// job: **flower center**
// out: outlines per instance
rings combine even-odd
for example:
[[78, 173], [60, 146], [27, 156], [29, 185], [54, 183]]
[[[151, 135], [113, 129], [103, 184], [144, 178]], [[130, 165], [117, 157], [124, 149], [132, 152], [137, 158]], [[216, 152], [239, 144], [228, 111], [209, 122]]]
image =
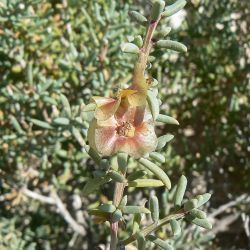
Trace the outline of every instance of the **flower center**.
[[135, 129], [133, 125], [129, 122], [123, 122], [121, 126], [117, 127], [116, 131], [119, 136], [132, 137], [133, 137], [135, 133]]

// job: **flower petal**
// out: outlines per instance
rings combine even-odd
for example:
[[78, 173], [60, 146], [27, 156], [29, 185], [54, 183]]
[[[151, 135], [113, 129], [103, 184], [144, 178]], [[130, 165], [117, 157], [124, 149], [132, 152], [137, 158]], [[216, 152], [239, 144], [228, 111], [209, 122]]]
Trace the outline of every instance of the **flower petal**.
[[121, 100], [121, 98], [116, 99], [105, 97], [92, 97], [95, 102], [96, 102], [97, 106], [96, 110], [95, 111], [95, 116], [97, 120], [106, 120], [110, 118], [117, 110], [120, 104]]
[[116, 143], [116, 151], [124, 152], [130, 154], [128, 155], [132, 156], [136, 158], [139, 158], [143, 156], [147, 153], [154, 151], [157, 145], [157, 138], [155, 133], [153, 124], [151, 123], [142, 123], [140, 127], [136, 128], [135, 136], [131, 138], [123, 138], [123, 141], [119, 138]]
[[116, 151], [116, 144], [118, 137], [117, 133], [116, 132], [116, 127], [103, 127], [97, 126], [99, 127], [95, 129], [95, 143], [97, 151], [104, 156], [108, 156], [114, 154]]

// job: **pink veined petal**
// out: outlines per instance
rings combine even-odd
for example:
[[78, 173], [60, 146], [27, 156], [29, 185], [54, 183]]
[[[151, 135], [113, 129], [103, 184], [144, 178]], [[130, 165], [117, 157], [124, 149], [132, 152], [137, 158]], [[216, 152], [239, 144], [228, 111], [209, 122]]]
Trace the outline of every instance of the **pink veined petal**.
[[147, 153], [154, 151], [157, 145], [157, 138], [155, 133], [153, 124], [151, 123], [144, 123], [139, 126], [141, 127], [136, 128], [135, 136], [130, 138], [124, 138], [126, 137], [120, 138], [118, 139], [116, 145], [116, 151], [124, 152], [136, 158], [140, 158], [141, 157]]
[[100, 107], [107, 104], [112, 103], [117, 100], [113, 99], [115, 98], [105, 97], [97, 96], [93, 96], [92, 98], [96, 104], [98, 108], [99, 107]]
[[116, 132], [116, 127], [102, 127], [98, 126], [95, 130], [95, 143], [97, 151], [104, 156], [108, 156], [114, 154], [116, 151], [116, 144], [118, 137], [117, 133]]
[[110, 118], [117, 110], [120, 104], [121, 100], [120, 98], [118, 99], [109, 98], [105, 97], [93, 97], [93, 100], [96, 102], [97, 106], [96, 110], [95, 111], [95, 118], [98, 120], [106, 120]]
[[106, 120], [97, 120], [97, 125], [100, 127], [113, 127], [117, 126], [117, 121], [114, 116], [112, 116]]

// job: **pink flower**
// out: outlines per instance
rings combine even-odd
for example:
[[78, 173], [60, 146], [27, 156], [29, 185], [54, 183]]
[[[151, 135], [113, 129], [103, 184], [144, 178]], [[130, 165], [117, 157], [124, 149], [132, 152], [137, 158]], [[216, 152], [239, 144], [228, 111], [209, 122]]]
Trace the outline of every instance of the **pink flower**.
[[157, 143], [157, 138], [154, 129], [154, 125], [151, 113], [143, 107], [136, 107], [124, 108], [120, 107], [118, 111], [108, 119], [104, 121], [102, 121], [95, 119], [91, 122], [90, 127], [88, 133], [88, 138], [90, 146], [103, 156], [109, 156], [114, 154], [118, 152], [124, 152], [136, 158], [142, 157], [144, 155], [155, 150]]
[[146, 106], [147, 91], [147, 87], [144, 88], [140, 86], [140, 87], [136, 85], [132, 85], [131, 87], [127, 89], [123, 89], [119, 90], [117, 95], [115, 98], [107, 97], [102, 97], [96, 96], [92, 97], [97, 106], [95, 112], [95, 118], [98, 120], [103, 121], [109, 119], [110, 117], [116, 113], [120, 106], [125, 107], [131, 107]]
[[118, 109], [121, 105], [123, 106], [127, 105], [126, 102], [128, 97], [132, 95], [137, 92], [136, 90], [126, 89], [124, 90], [120, 90], [115, 98], [107, 97], [102, 97], [96, 96], [92, 97], [97, 106], [95, 112], [95, 118], [98, 120], [103, 121], [108, 119], [113, 115], [115, 114]]

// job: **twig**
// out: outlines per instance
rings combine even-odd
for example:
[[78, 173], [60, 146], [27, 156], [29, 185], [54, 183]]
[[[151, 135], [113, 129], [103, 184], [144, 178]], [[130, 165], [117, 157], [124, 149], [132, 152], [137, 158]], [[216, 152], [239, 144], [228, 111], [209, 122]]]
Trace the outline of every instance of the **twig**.
[[250, 223], [249, 225], [250, 220], [250, 216], [246, 215], [248, 214], [242, 213], [241, 216], [245, 232], [247, 237], [248, 237], [249, 241], [250, 244]]
[[56, 192], [51, 192], [51, 195], [48, 197], [37, 193], [26, 188], [22, 188], [22, 193], [31, 198], [47, 204], [54, 205], [56, 206], [60, 214], [63, 218], [70, 226], [75, 232], [83, 236], [87, 235], [86, 234], [86, 231], [84, 227], [76, 222], [67, 209], [59, 197]]
[[246, 200], [243, 202], [250, 202], [250, 198], [247, 194], [243, 194], [233, 201], [231, 201], [223, 205], [216, 209], [216, 211], [215, 211], [209, 215], [209, 218], [213, 218], [217, 216], [222, 213], [229, 208], [234, 206], [240, 203], [244, 200]]
[[[119, 226], [118, 222], [112, 222], [111, 220], [110, 225], [111, 237], [110, 250], [116, 250], [117, 248], [118, 239], [117, 234], [118, 236], [118, 230]], [[113, 204], [116, 206], [118, 206], [120, 203], [122, 199], [124, 191], [126, 184], [124, 183], [120, 183], [116, 182], [115, 190], [113, 200]], [[125, 176], [126, 175], [127, 167], [121, 174]]]
[[31, 198], [39, 201], [43, 203], [54, 205], [56, 204], [54, 199], [50, 197], [45, 196], [37, 193], [26, 188], [21, 189], [22, 193]]

